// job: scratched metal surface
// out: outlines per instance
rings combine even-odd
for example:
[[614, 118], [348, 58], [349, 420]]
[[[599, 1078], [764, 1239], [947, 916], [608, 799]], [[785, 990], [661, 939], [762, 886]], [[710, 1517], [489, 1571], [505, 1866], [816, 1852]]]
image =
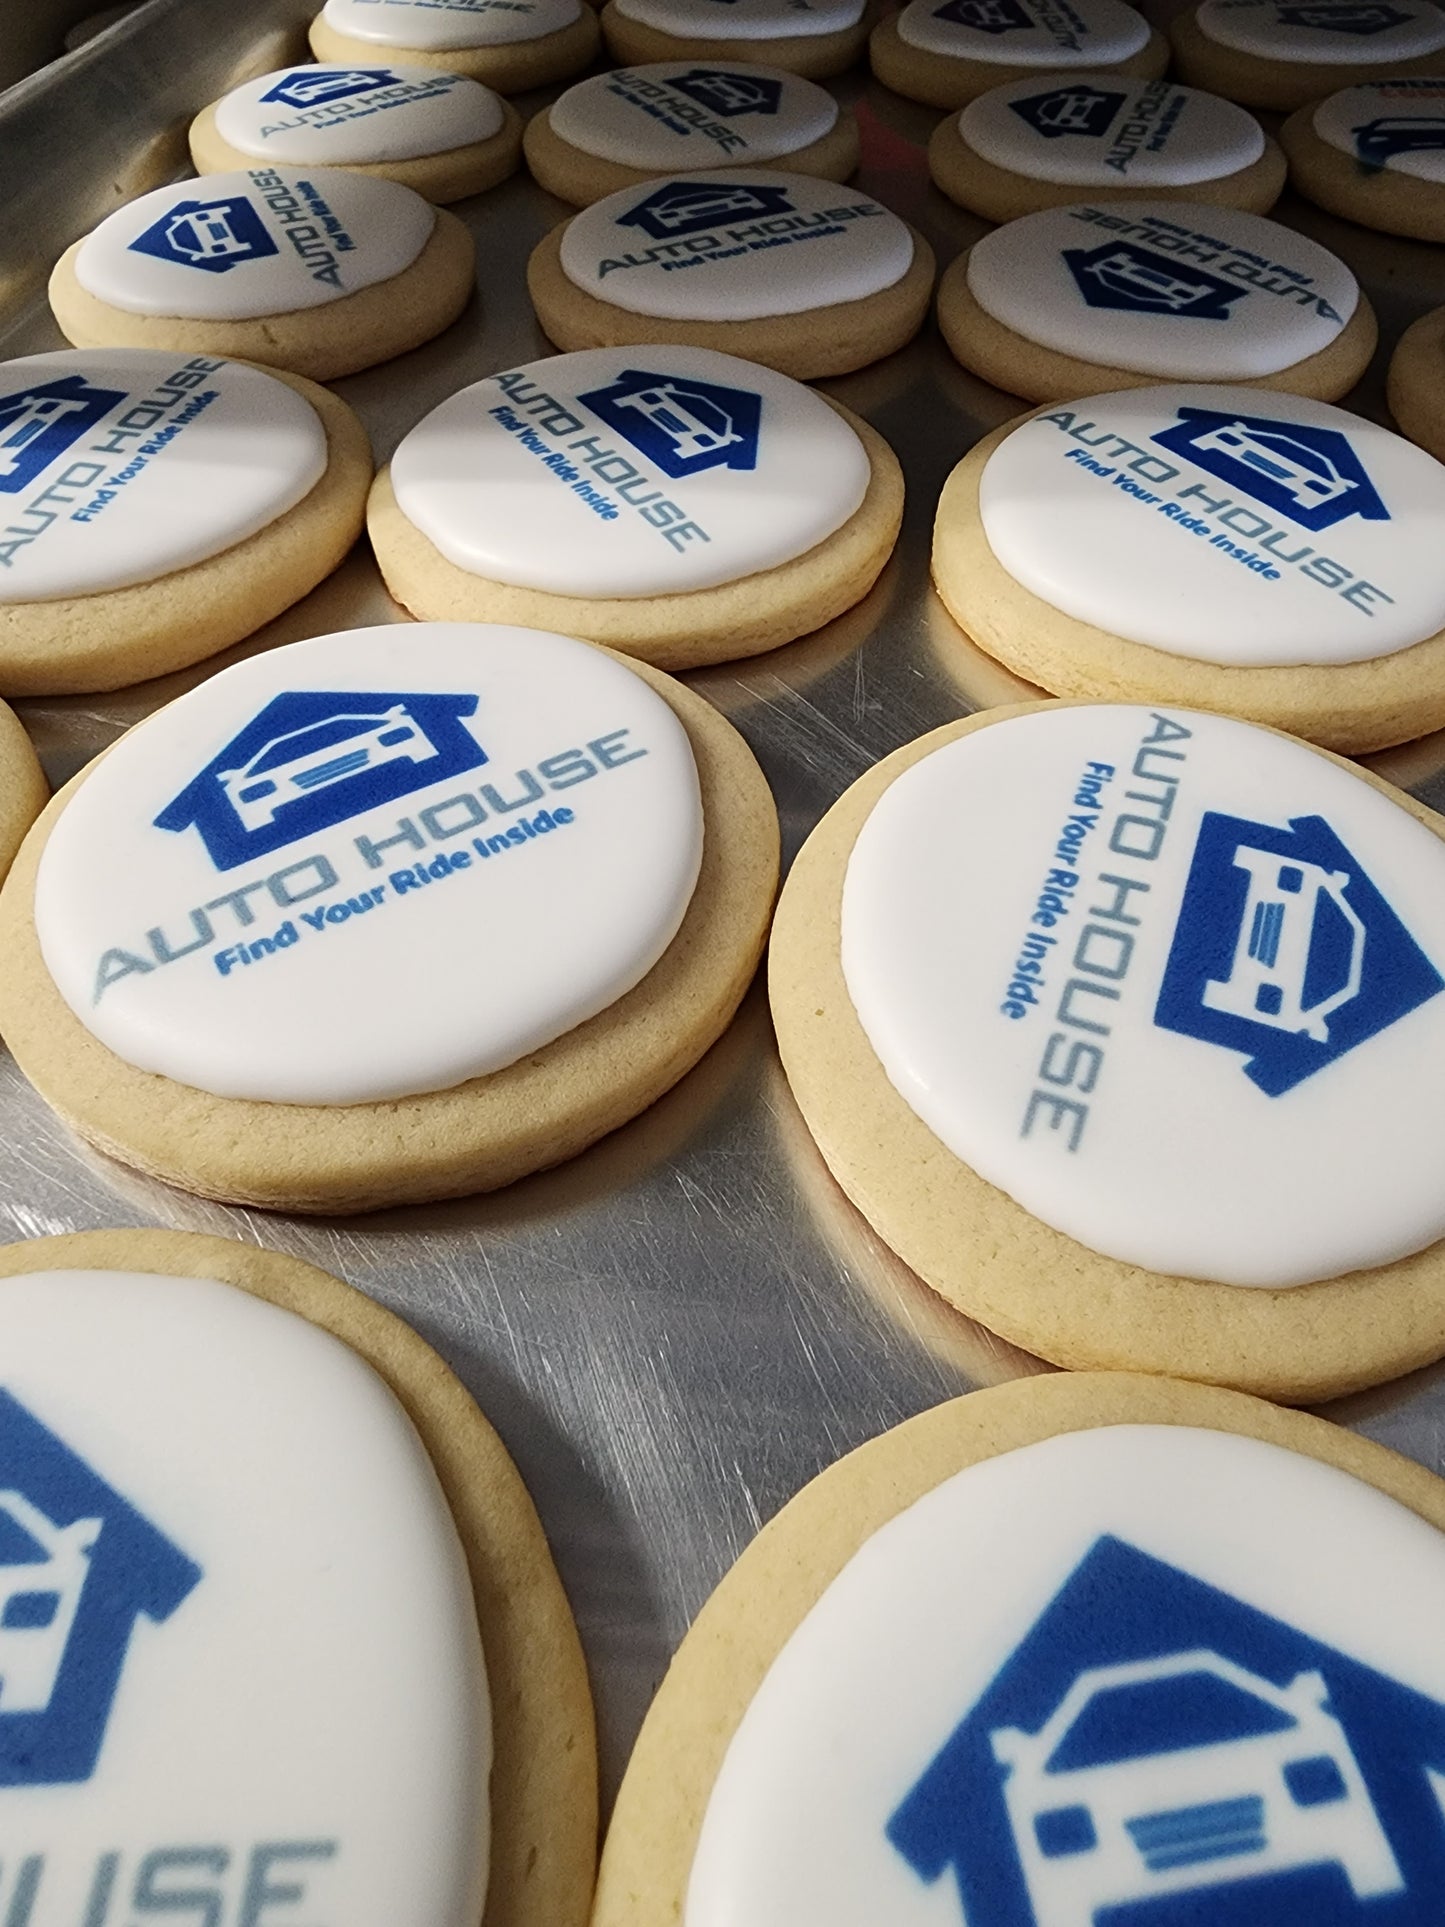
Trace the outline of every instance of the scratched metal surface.
[[[593, 1672], [610, 1791], [654, 1686], [695, 1610], [755, 1529], [808, 1478], [848, 1448], [943, 1397], [1043, 1367], [950, 1312], [882, 1247], [830, 1183], [780, 1075], [760, 986], [754, 987], [731, 1031], [670, 1097], [575, 1163], [490, 1198], [343, 1220], [299, 1221], [211, 1206], [126, 1172], [76, 1144], [0, 1057], [0, 1230], [6, 1238], [117, 1224], [205, 1230], [283, 1249], [339, 1273], [410, 1320], [455, 1367], [506, 1438], [538, 1503], [582, 1629]], [[1032, 693], [966, 645], [927, 590], [927, 538], [938, 487], [965, 448], [1019, 405], [957, 369], [932, 333], [892, 359], [828, 387], [885, 432], [904, 460], [911, 500], [900, 554], [864, 607], [822, 632], [762, 659], [690, 678], [747, 736], [774, 787], [790, 856], [830, 801], [875, 760], [926, 729], [971, 710]], [[156, 0], [146, 11], [0, 101], [0, 356], [61, 346], [39, 295], [48, 263], [107, 207], [173, 173], [186, 117], [229, 84], [286, 58], [285, 31], [305, 14], [297, 0], [255, 0], [244, 10], [205, 0]], [[367, 422], [381, 460], [428, 407], [470, 379], [549, 352], [527, 305], [521, 272], [530, 246], [565, 210], [523, 179], [460, 209], [478, 236], [481, 298], [439, 342], [337, 386]], [[28, 702], [21, 711], [58, 783], [136, 720], [229, 659], [350, 624], [400, 619], [365, 552], [259, 637], [198, 670], [110, 697]], [[838, 86], [864, 119], [864, 186], [925, 230], [944, 263], [982, 229], [929, 188], [922, 146], [937, 117], [853, 76]], [[1345, 255], [1380, 310], [1386, 349], [1413, 316], [1445, 300], [1445, 251], [1371, 235], [1290, 199], [1280, 215]], [[1445, 1378], [1434, 1371], [1337, 1406], [1332, 1415], [1439, 1469], [1445, 1466]], [[1445, 738], [1373, 758], [1382, 772], [1445, 808]], [[1385, 349], [1352, 404], [1381, 417]]]

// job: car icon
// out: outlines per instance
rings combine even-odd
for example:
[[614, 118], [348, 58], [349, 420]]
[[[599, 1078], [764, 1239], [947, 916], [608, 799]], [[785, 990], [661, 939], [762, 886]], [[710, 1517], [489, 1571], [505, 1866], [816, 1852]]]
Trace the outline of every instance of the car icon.
[[1438, 150], [1445, 147], [1445, 118], [1437, 116], [1395, 116], [1377, 118], [1353, 128], [1357, 154], [1362, 159], [1383, 165], [1395, 154], [1413, 151]]
[[0, 479], [7, 478], [18, 472], [24, 452], [32, 441], [55, 423], [76, 412], [85, 412], [87, 403], [74, 397], [49, 395], [28, 397], [20, 411], [8, 421], [0, 422]]
[[221, 771], [216, 777], [241, 823], [249, 831], [267, 826], [283, 806], [367, 770], [397, 761], [421, 762], [439, 751], [404, 704], [396, 704], [381, 715], [339, 715], [270, 740], [241, 769]]
[[1061, 93], [1036, 110], [1036, 117], [1039, 122], [1059, 132], [1089, 134], [1096, 131], [1094, 123], [1101, 102], [1109, 97], [1095, 90], [1079, 90], [1071, 93]]
[[719, 220], [731, 215], [745, 215], [758, 213], [757, 190], [746, 187], [729, 188], [720, 185], [708, 191], [701, 190], [694, 196], [654, 210], [654, 217], [662, 226], [679, 225], [703, 218]]
[[1037, 1734], [1004, 1727], [991, 1733], [994, 1756], [1003, 1772], [1006, 1809], [1037, 1927], [1092, 1927], [1102, 1911], [1180, 1895], [1307, 1867], [1338, 1866], [1359, 1901], [1403, 1891], [1405, 1882], [1320, 1672], [1301, 1673], [1283, 1688], [1209, 1649], [1083, 1671]]
[[1195, 451], [1220, 453], [1263, 476], [1305, 508], [1315, 509], [1340, 499], [1358, 485], [1354, 479], [1342, 473], [1327, 456], [1279, 428], [1262, 429], [1238, 420], [1210, 429], [1193, 443]]
[[705, 396], [686, 392], [669, 381], [616, 397], [616, 406], [633, 408], [672, 442], [674, 455], [683, 460], [708, 455], [745, 439], [735, 430], [728, 414]]
[[16, 1563], [0, 1564], [0, 1715], [43, 1713], [50, 1704], [90, 1568], [91, 1554], [104, 1522], [96, 1518], [81, 1519], [60, 1527], [15, 1490], [0, 1491], [0, 1525], [6, 1526], [6, 1542], [19, 1543], [27, 1555]]
[[235, 232], [230, 222], [230, 207], [226, 202], [174, 215], [164, 224], [164, 236], [167, 244], [175, 252], [192, 261], [227, 259], [251, 253], [251, 245]]
[[1233, 863], [1248, 874], [1249, 884], [1228, 979], [1206, 981], [1202, 999], [1208, 1008], [1328, 1043], [1331, 1015], [1360, 993], [1366, 928], [1345, 895], [1351, 874], [1240, 844]]
[[1215, 293], [1212, 287], [1177, 276], [1152, 266], [1124, 248], [1087, 264], [1083, 270], [1111, 292], [1173, 312], [1178, 312]]

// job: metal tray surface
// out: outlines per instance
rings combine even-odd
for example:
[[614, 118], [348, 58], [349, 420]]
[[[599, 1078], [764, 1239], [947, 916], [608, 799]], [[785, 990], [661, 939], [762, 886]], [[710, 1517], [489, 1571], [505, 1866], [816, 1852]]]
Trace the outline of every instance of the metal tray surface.
[[[407, 1318], [451, 1362], [503, 1434], [537, 1501], [580, 1625], [593, 1674], [609, 1795], [670, 1653], [714, 1584], [762, 1523], [820, 1468], [879, 1431], [952, 1394], [1048, 1368], [952, 1312], [883, 1247], [830, 1180], [782, 1079], [760, 983], [710, 1055], [659, 1105], [573, 1163], [490, 1197], [340, 1220], [299, 1220], [214, 1206], [130, 1173], [79, 1145], [0, 1057], [0, 1226], [6, 1239], [110, 1225], [158, 1225], [227, 1235], [290, 1252], [341, 1275]], [[889, 437], [905, 466], [910, 501], [900, 551], [865, 604], [819, 633], [761, 658], [689, 677], [746, 735], [774, 787], [789, 857], [827, 806], [874, 761], [929, 728], [982, 707], [1036, 695], [962, 639], [928, 588], [928, 538], [938, 490], [962, 452], [1021, 405], [958, 369], [931, 328], [903, 353], [826, 387]], [[37, 290], [50, 261], [106, 207], [173, 174], [184, 118], [239, 78], [277, 63], [306, 7], [282, 0], [226, 11], [205, 0], [161, 0], [0, 102], [0, 157], [24, 178], [0, 218], [0, 356], [63, 346]], [[480, 298], [443, 338], [336, 386], [367, 423], [380, 461], [429, 407], [471, 379], [549, 353], [524, 293], [528, 251], [567, 210], [522, 177], [459, 209], [478, 238]], [[256, 637], [197, 669], [110, 696], [29, 701], [20, 710], [57, 784], [141, 717], [228, 662], [283, 642], [363, 623], [400, 620], [364, 547], [307, 599]], [[937, 118], [854, 73], [837, 90], [860, 111], [866, 160], [858, 183], [921, 227], [945, 263], [985, 229], [930, 188], [922, 149]], [[1349, 260], [1382, 316], [1382, 351], [1348, 405], [1381, 420], [1386, 356], [1407, 321], [1445, 300], [1445, 250], [1374, 235], [1288, 197], [1277, 214]], [[1445, 1374], [1438, 1368], [1330, 1407], [1330, 1415], [1436, 1468], [1445, 1468]], [[1380, 772], [1445, 808], [1445, 735], [1369, 759]]]

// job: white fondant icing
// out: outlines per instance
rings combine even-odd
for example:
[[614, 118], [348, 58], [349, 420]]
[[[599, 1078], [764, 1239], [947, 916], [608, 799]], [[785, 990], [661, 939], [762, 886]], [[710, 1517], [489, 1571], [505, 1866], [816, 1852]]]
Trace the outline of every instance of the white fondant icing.
[[662, 172], [772, 162], [825, 137], [837, 123], [839, 109], [832, 96], [818, 84], [765, 66], [732, 63], [724, 67], [683, 61], [624, 68], [591, 77], [568, 89], [549, 110], [549, 124], [559, 138], [587, 153], [618, 164]]
[[979, 488], [982, 523], [993, 554], [1016, 580], [1058, 609], [1113, 634], [1198, 660], [1243, 665], [1355, 663], [1393, 653], [1445, 630], [1445, 563], [1436, 536], [1445, 521], [1445, 467], [1398, 435], [1340, 409], [1283, 393], [1201, 385], [1142, 389], [1100, 396], [1038, 416], [1011, 433], [986, 463]]
[[1427, 0], [1313, 0], [1305, 6], [1293, 0], [1203, 0], [1194, 15], [1201, 33], [1218, 44], [1266, 60], [1311, 62], [1345, 66], [1377, 66], [1426, 55], [1445, 47], [1445, 13]]
[[[475, 1927], [486, 1893], [491, 1719], [475, 1606], [457, 1531], [422, 1443], [390, 1390], [345, 1345], [299, 1317], [216, 1281], [98, 1271], [48, 1271], [0, 1281], [0, 1529], [7, 1533], [0, 1728], [7, 1898], [20, 1906], [32, 1880], [33, 1920], [129, 1919], [181, 1908], [199, 1920], [302, 1919], [387, 1927], [414, 1916], [442, 1927]], [[31, 1562], [11, 1563], [29, 1540]]]
[[[1433, 1825], [1427, 1769], [1401, 1725], [1387, 1778], [1392, 1685], [1425, 1697], [1438, 1720], [1445, 1679], [1438, 1624], [1445, 1601], [1445, 1545], [1433, 1527], [1372, 1487], [1330, 1466], [1252, 1439], [1186, 1427], [1130, 1425], [1078, 1431], [995, 1456], [950, 1477], [867, 1538], [781, 1648], [732, 1736], [708, 1799], [686, 1897], [685, 1927], [789, 1927], [823, 1920], [841, 1927], [960, 1927], [961, 1890], [1004, 1899], [977, 1919], [1083, 1924], [1099, 1898], [1212, 1917], [1211, 1898], [1227, 1882], [1238, 1917], [1277, 1920], [1303, 1867], [1347, 1890], [1342, 1861], [1363, 1890], [1388, 1902]], [[1286, 1768], [1334, 1756], [1352, 1795], [1310, 1806], [1289, 1796]], [[1094, 1767], [1041, 1767], [1043, 1731], [1087, 1754], [1091, 1706], [1117, 1742]], [[1270, 1820], [1264, 1839], [1208, 1833], [1214, 1793]], [[1216, 1721], [1213, 1734], [1183, 1733], [1202, 1673]], [[1099, 1693], [1157, 1681], [1136, 1703]], [[910, 1797], [923, 1781], [936, 1802], [928, 1813]], [[1015, 1762], [1009, 1774], [993, 1752], [995, 1731]], [[1251, 1914], [1249, 1880], [1272, 1876]], [[1319, 1705], [1318, 1673], [1338, 1696]]]
[[621, 190], [580, 211], [563, 230], [559, 255], [565, 276], [584, 291], [632, 312], [679, 320], [733, 321], [804, 312], [865, 298], [896, 284], [912, 266], [913, 240], [907, 225], [873, 198], [832, 182], [781, 171], [737, 169], [715, 176], [696, 172]]
[[552, 593], [601, 598], [653, 596], [692, 591], [750, 576], [801, 555], [843, 526], [864, 498], [870, 472], [867, 454], [855, 432], [813, 391], [769, 369], [705, 350], [660, 346], [598, 350], [557, 356], [485, 379], [444, 401], [403, 440], [392, 460], [392, 480], [401, 510], [453, 563], [478, 575]]
[[1154, 1271], [1242, 1286], [1289, 1287], [1398, 1259], [1445, 1236], [1445, 1195], [1427, 1122], [1435, 1067], [1445, 1059], [1445, 846], [1362, 779], [1302, 745], [1230, 719], [1130, 706], [1078, 706], [1003, 721], [938, 750], [896, 779], [869, 816], [849, 860], [842, 907], [842, 964], [857, 1016], [890, 1081], [930, 1130], [962, 1160], [1044, 1222], [1104, 1255]]
[[411, 624], [365, 629], [294, 644], [232, 667], [145, 721], [98, 766], [56, 823], [39, 868], [34, 918], [47, 968], [82, 1024], [125, 1061], [223, 1096], [293, 1103], [354, 1104], [450, 1087], [516, 1062], [612, 1004], [642, 979], [671, 943], [693, 893], [703, 845], [698, 781], [686, 733], [668, 705], [625, 666], [588, 645], [540, 632], [482, 625]]
[[619, 14], [681, 39], [759, 41], [845, 32], [857, 25], [863, 14], [865, 0], [615, 0]]
[[314, 408], [295, 391], [257, 368], [173, 351], [113, 349], [64, 351], [0, 363], [0, 604], [89, 595], [159, 578], [223, 552], [277, 520], [313, 488], [327, 467], [327, 437]]
[[1085, 72], [1050, 83], [1031, 78], [1005, 83], [966, 105], [958, 121], [964, 143], [991, 164], [1029, 178], [1084, 188], [1179, 187], [1222, 178], [1253, 165], [1265, 151], [1264, 133], [1253, 116], [1235, 104], [1167, 80], [1139, 81], [1116, 75]]
[[128, 312], [199, 319], [239, 320], [316, 308], [398, 275], [415, 261], [432, 234], [436, 212], [421, 196], [397, 182], [329, 168], [291, 169], [259, 167], [183, 181], [148, 193], [107, 217], [82, 243], [73, 262], [77, 281], [96, 298]]
[[321, 17], [338, 33], [384, 46], [437, 52], [525, 42], [564, 30], [581, 16], [581, 0], [327, 0]]
[[967, 287], [985, 312], [1029, 341], [1088, 362], [1164, 378], [1230, 381], [1267, 377], [1327, 349], [1359, 305], [1359, 285], [1345, 264], [1318, 244], [1272, 221], [1232, 209], [1139, 201], [1043, 210], [998, 227], [975, 244], [968, 256]]
[[220, 138], [243, 153], [287, 164], [372, 164], [428, 156], [492, 138], [503, 126], [504, 112], [498, 96], [472, 79], [434, 69], [395, 64], [364, 70], [329, 67], [304, 67], [274, 71], [231, 91], [216, 105], [215, 126]]
[[1311, 120], [1315, 134], [1329, 145], [1359, 161], [1367, 172], [1383, 168], [1438, 185], [1445, 185], [1445, 78], [1409, 77], [1343, 89], [1318, 104]]
[[1150, 30], [1142, 15], [1122, 0], [941, 0], [909, 0], [897, 17], [897, 33], [906, 44], [939, 56], [1050, 70], [1105, 65], [1126, 60], [1144, 50]]

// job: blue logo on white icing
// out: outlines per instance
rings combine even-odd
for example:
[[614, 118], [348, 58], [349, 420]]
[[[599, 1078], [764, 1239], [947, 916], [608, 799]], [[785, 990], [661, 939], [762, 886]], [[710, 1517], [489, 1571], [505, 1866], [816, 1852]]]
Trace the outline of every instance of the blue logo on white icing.
[[330, 692], [292, 692], [275, 697], [154, 820], [157, 828], [179, 832], [196, 827], [216, 868], [226, 870], [486, 762], [489, 758], [463, 720], [475, 713], [479, 699], [473, 694]]
[[1445, 1914], [1445, 1817], [1432, 1777], [1445, 1767], [1445, 1706], [1198, 1578], [1108, 1535], [1097, 1539], [893, 1814], [886, 1836], [925, 1884], [951, 1876], [968, 1927], [1438, 1927]]
[[1445, 147], [1445, 115], [1402, 115], [1376, 118], [1352, 129], [1357, 155], [1361, 160], [1382, 166], [1397, 154], [1421, 151], [1438, 151]]
[[1114, 241], [1089, 250], [1065, 249], [1062, 256], [1086, 304], [1093, 308], [1170, 315], [1201, 319], [1229, 320], [1231, 303], [1242, 298], [1246, 289], [1189, 265], [1182, 268], [1169, 257], [1128, 241]]
[[628, 369], [610, 386], [578, 396], [579, 401], [592, 409], [669, 477], [677, 480], [720, 466], [747, 471], [757, 466], [762, 399], [755, 393], [683, 377]]
[[1020, 0], [947, 0], [947, 4], [935, 8], [933, 17], [952, 22], [973, 30], [993, 35], [1034, 27], [1034, 18]]
[[673, 181], [656, 188], [624, 214], [617, 217], [618, 225], [638, 227], [652, 239], [663, 240], [707, 229], [726, 221], [765, 217], [794, 211], [786, 189], [726, 182]]
[[202, 1570], [10, 1394], [0, 1389], [0, 1787], [84, 1782], [95, 1772], [136, 1619], [168, 1620], [200, 1580]]
[[669, 81], [669, 85], [721, 117], [731, 119], [750, 112], [772, 117], [778, 113], [784, 83], [759, 75], [748, 75], [699, 68]]
[[0, 493], [17, 493], [30, 485], [50, 464], [69, 449], [125, 397], [125, 392], [93, 386], [78, 373], [0, 396]]
[[300, 110], [375, 91], [380, 88], [398, 84], [398, 77], [389, 70], [313, 68], [298, 69], [285, 75], [259, 97], [262, 102], [284, 104]]
[[1282, 23], [1314, 30], [1369, 36], [1385, 31], [1395, 26], [1409, 24], [1413, 16], [1387, 4], [1330, 5], [1327, 0], [1325, 5], [1280, 5], [1279, 18]]
[[1284, 827], [1208, 811], [1203, 818], [1157, 1003], [1154, 1020], [1160, 1027], [1246, 1055], [1244, 1074], [1269, 1097], [1282, 1095], [1445, 990], [1445, 982], [1353, 855], [1321, 816], [1298, 817]]
[[1069, 134], [1097, 138], [1106, 133], [1128, 97], [1124, 92], [1108, 91], [1081, 83], [1062, 87], [1008, 103], [1011, 110], [1045, 139], [1056, 139]]
[[278, 254], [279, 249], [254, 205], [242, 195], [209, 201], [185, 200], [175, 204], [170, 210], [129, 244], [129, 250], [144, 253], [160, 260], [213, 273], [224, 273], [243, 263]]
[[1149, 438], [1301, 526], [1317, 532], [1355, 515], [1374, 522], [1392, 518], [1343, 431], [1317, 425], [1226, 413], [1198, 407], [1180, 407], [1178, 423]]

